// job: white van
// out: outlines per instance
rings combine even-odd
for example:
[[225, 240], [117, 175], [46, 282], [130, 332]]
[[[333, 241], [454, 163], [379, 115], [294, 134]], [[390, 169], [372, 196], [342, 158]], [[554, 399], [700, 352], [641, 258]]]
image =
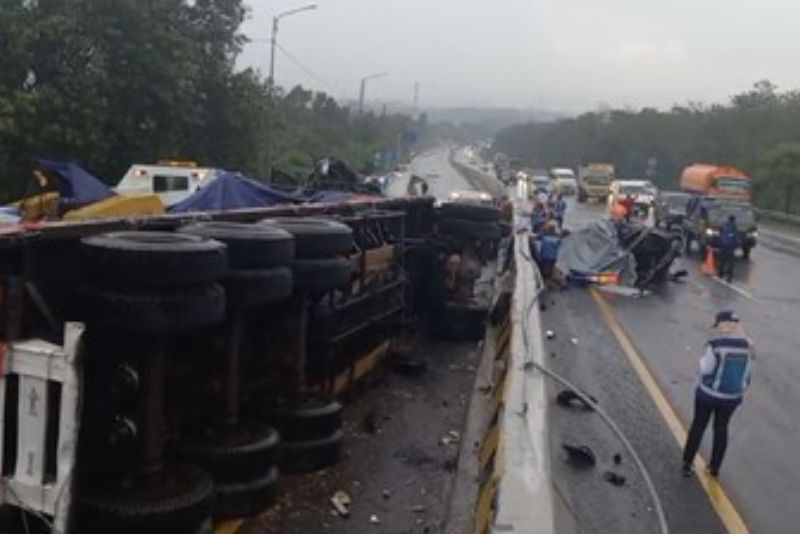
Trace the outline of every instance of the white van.
[[554, 168], [550, 170], [550, 175], [553, 181], [555, 191], [563, 195], [574, 195], [577, 191], [577, 182], [575, 174], [573, 170], [568, 168]]
[[192, 162], [160, 162], [155, 165], [134, 164], [123, 177], [114, 190], [119, 194], [125, 196], [133, 196], [145, 194], [157, 194], [165, 206], [170, 206], [183, 200], [218, 177], [223, 171], [219, 169], [198, 167]]

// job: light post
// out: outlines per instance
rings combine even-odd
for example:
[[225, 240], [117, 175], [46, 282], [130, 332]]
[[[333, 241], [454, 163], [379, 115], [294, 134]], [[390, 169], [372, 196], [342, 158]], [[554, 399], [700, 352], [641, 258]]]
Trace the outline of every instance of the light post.
[[360, 85], [359, 100], [359, 115], [363, 115], [364, 110], [365, 98], [366, 83], [367, 81], [387, 76], [388, 73], [383, 72], [381, 73], [372, 74], [361, 79]]
[[317, 4], [309, 4], [302, 7], [290, 10], [279, 14], [273, 17], [273, 21], [271, 37], [271, 50], [270, 55], [269, 78], [270, 86], [274, 86], [275, 54], [275, 49], [277, 45], [277, 37], [280, 19], [295, 14], [306, 11], [317, 9]]

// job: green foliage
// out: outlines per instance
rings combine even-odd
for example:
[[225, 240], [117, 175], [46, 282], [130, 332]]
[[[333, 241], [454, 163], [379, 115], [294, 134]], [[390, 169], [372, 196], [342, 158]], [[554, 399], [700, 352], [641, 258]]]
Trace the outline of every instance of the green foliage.
[[272, 88], [252, 70], [236, 71], [236, 59], [246, 41], [239, 29], [247, 13], [243, 0], [14, 0], [0, 0], [0, 199], [14, 198], [25, 192], [33, 157], [75, 159], [115, 184], [130, 164], [171, 158], [195, 160], [205, 165], [243, 171], [255, 177], [268, 177], [273, 167], [298, 174], [306, 172], [315, 158], [333, 154], [357, 169], [369, 169], [376, 151], [395, 146], [401, 133], [417, 125], [409, 117], [368, 115], [357, 118], [328, 95], [296, 87], [284, 94], [280, 87]]
[[644, 178], [650, 158], [656, 161], [654, 180], [661, 186], [676, 189], [682, 168], [697, 161], [736, 165], [756, 177], [756, 202], [762, 206], [773, 209], [800, 211], [800, 200], [791, 195], [787, 198], [789, 180], [781, 178], [796, 161], [789, 157], [797, 147], [779, 146], [783, 143], [800, 143], [800, 92], [794, 91], [781, 93], [769, 81], [760, 81], [749, 91], [734, 96], [729, 104], [708, 106], [692, 103], [663, 112], [646, 108], [637, 112], [625, 110], [603, 110], [552, 123], [530, 123], [513, 126], [497, 133], [493, 149], [520, 158], [533, 167], [575, 166], [590, 161], [608, 161], [614, 163], [621, 177], [632, 179]]
[[797, 198], [800, 194], [800, 143], [782, 143], [766, 153], [763, 159], [761, 167], [762, 171], [755, 183], [755, 192], [763, 206], [790, 213], [800, 214]]

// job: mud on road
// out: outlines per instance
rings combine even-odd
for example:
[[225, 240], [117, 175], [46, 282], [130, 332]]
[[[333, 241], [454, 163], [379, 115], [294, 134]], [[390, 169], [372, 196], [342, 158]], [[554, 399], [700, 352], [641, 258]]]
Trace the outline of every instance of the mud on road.
[[[353, 393], [345, 409], [343, 457], [338, 466], [315, 474], [282, 477], [279, 499], [264, 515], [249, 522], [238, 531], [243, 534], [308, 534], [312, 533], [357, 534], [373, 532], [391, 534], [434, 534], [442, 532], [447, 510], [447, 503], [458, 461], [459, 443], [478, 364], [479, 350], [475, 343], [450, 343], [423, 341], [412, 357], [428, 364], [421, 374], [397, 372], [390, 359]], [[347, 518], [335, 512], [330, 500], [337, 491], [344, 491], [352, 500]]]

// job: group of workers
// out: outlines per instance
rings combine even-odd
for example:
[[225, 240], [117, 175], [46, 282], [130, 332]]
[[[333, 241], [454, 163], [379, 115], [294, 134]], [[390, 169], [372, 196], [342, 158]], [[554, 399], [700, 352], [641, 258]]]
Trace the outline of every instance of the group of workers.
[[531, 215], [531, 228], [533, 235], [531, 242], [531, 252], [538, 265], [544, 279], [548, 283], [554, 280], [555, 267], [564, 231], [563, 227], [567, 208], [567, 204], [562, 194], [552, 195], [543, 190], [538, 190], [530, 198], [533, 204]]

